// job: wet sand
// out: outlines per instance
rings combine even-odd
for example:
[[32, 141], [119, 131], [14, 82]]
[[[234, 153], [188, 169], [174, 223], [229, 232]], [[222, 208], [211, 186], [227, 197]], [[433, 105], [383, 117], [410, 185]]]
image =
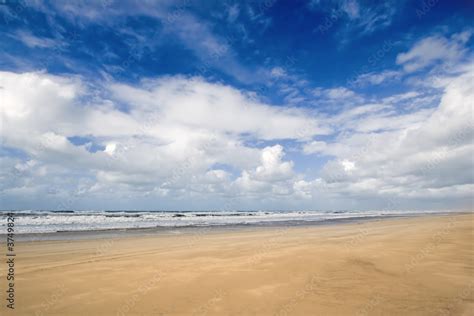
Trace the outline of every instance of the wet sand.
[[[0, 306], [0, 315], [382, 315], [474, 315], [474, 215], [428, 216], [325, 226], [234, 230], [222, 231], [205, 229], [177, 235], [134, 236], [80, 240], [17, 242], [15, 268], [15, 312]], [[3, 262], [1, 281], [2, 302], [5, 306], [6, 266]]]

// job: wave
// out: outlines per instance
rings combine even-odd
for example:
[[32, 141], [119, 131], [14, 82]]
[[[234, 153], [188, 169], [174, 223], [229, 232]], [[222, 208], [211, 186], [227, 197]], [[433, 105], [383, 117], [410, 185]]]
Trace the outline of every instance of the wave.
[[171, 228], [237, 225], [272, 225], [276, 224], [297, 225], [308, 223], [321, 223], [329, 221], [366, 219], [382, 217], [401, 216], [409, 216], [436, 213], [446, 213], [446, 211], [405, 211], [383, 210], [366, 211], [348, 210], [320, 211], [175, 211], [93, 210], [83, 211], [77, 210], [26, 210], [22, 211], [0, 211], [1, 225], [0, 234], [6, 230], [6, 216], [7, 212], [13, 212], [16, 218], [15, 229], [17, 234], [44, 233], [71, 231], [94, 231], [120, 229], [155, 228], [160, 227]]

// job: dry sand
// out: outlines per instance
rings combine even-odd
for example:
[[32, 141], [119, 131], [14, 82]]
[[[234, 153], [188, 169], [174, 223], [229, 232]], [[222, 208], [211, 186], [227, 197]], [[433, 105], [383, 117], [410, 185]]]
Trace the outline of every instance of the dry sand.
[[[43, 241], [16, 243], [16, 311], [11, 312], [1, 305], [0, 315], [345, 315], [474, 315], [474, 280], [473, 215], [454, 215], [391, 220], [326, 226], [261, 229], [230, 231], [197, 231], [174, 236], [149, 236], [73, 241]], [[1, 283], [4, 303], [6, 281], [3, 263]]]

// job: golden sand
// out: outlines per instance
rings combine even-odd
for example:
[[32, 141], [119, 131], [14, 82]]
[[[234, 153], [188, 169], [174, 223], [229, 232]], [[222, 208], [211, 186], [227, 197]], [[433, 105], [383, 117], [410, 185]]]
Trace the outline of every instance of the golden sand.
[[[473, 215], [453, 215], [386, 220], [370, 222], [324, 226], [221, 231], [198, 230], [174, 236], [149, 236], [70, 241], [41, 241], [16, 243], [16, 310], [12, 312], [0, 306], [0, 315], [271, 315], [474, 315], [474, 276]], [[2, 266], [1, 291], [5, 293], [5, 270]]]

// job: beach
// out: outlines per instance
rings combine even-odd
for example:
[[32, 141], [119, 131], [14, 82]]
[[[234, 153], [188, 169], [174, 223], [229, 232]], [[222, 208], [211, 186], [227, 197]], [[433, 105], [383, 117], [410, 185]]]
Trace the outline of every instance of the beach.
[[[452, 214], [363, 221], [330, 225], [228, 229], [203, 228], [173, 233], [57, 240], [19, 241], [15, 243], [15, 311], [2, 307], [0, 315], [382, 315], [474, 315], [474, 216], [470, 214]], [[2, 265], [1, 292], [6, 292], [5, 264]], [[5, 241], [1, 245], [5, 250]]]

